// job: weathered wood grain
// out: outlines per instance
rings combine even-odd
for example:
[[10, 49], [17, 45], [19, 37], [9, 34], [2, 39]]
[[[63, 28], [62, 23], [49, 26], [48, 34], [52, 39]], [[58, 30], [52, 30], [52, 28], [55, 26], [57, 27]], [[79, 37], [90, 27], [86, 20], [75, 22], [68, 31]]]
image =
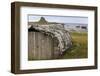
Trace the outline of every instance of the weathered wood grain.
[[28, 32], [28, 58], [29, 60], [38, 59], [51, 59], [55, 56], [53, 56], [54, 54], [54, 50], [53, 41], [51, 37], [52, 36], [49, 36], [40, 32]]

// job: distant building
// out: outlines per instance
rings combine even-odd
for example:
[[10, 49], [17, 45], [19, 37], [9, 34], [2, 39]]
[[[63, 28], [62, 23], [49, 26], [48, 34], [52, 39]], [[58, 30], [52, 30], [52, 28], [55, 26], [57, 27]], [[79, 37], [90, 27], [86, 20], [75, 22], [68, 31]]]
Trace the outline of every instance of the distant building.
[[75, 32], [73, 31], [80, 32], [87, 32], [88, 30], [88, 24], [84, 24], [74, 23], [65, 23], [64, 25], [65, 29], [71, 32]]

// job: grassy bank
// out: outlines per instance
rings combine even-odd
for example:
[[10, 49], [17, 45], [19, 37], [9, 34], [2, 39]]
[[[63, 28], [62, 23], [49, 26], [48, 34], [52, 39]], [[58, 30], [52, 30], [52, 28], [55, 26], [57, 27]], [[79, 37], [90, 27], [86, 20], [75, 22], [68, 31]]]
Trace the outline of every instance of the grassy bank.
[[64, 59], [70, 59], [73, 58], [71, 59], [76, 58], [87, 58], [88, 50], [86, 49], [88, 49], [87, 45], [88, 45], [87, 39], [88, 37], [86, 32], [81, 33], [73, 32], [75, 33], [70, 33], [72, 38], [72, 42], [73, 44], [72, 48], [68, 49], [64, 54], [62, 57]]

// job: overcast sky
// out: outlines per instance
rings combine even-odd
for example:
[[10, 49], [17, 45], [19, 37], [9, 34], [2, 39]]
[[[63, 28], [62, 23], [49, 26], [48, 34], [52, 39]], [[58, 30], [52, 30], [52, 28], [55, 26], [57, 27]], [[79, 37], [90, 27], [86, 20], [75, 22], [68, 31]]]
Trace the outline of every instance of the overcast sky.
[[52, 22], [65, 23], [77, 23], [84, 24], [88, 24], [88, 17], [80, 17], [76, 16], [78, 17], [72, 16], [48, 16], [34, 15], [29, 15], [28, 17], [28, 21], [31, 22], [39, 21], [41, 17], [44, 17], [48, 22]]

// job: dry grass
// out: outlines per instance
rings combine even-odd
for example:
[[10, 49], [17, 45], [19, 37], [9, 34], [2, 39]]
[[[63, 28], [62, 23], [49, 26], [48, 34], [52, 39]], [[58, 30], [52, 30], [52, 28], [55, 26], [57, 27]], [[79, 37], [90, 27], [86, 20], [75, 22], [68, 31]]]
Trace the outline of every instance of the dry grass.
[[68, 49], [64, 54], [62, 57], [64, 59], [68, 59], [81, 58], [87, 58], [88, 50], [87, 44], [88, 46], [87, 37], [88, 37], [86, 32], [81, 33], [73, 32], [75, 33], [71, 33], [73, 45], [72, 48]]

